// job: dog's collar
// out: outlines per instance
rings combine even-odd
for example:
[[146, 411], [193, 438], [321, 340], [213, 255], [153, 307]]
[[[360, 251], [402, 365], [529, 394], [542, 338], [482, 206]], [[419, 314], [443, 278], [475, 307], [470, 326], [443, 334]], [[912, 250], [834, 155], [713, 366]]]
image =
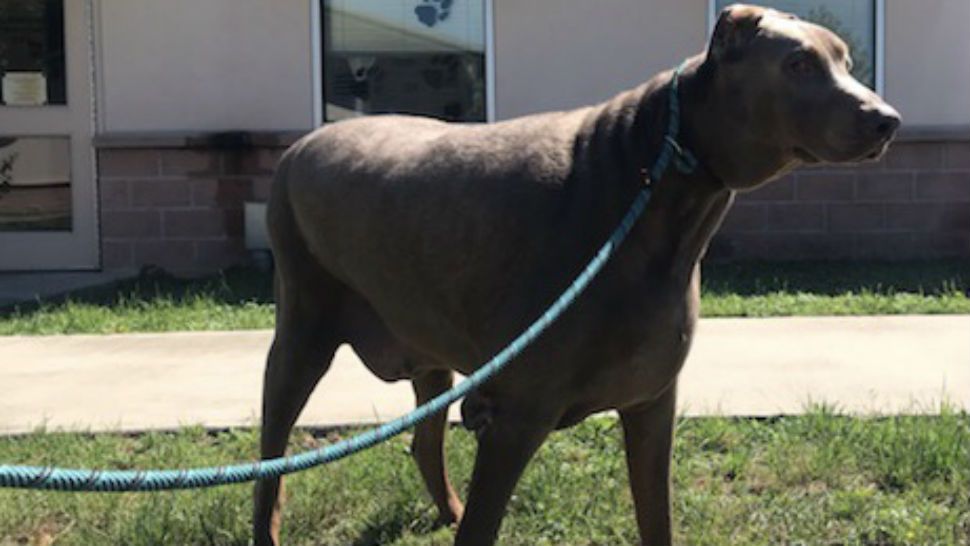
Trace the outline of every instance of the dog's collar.
[[680, 124], [679, 79], [689, 60], [685, 60], [674, 72], [671, 78], [669, 97], [668, 127], [663, 139], [663, 145], [656, 161], [649, 172], [648, 185], [653, 181], [659, 180], [666, 172], [672, 160], [676, 169], [683, 174], [692, 174], [698, 166], [698, 161], [695, 155], [678, 141]]

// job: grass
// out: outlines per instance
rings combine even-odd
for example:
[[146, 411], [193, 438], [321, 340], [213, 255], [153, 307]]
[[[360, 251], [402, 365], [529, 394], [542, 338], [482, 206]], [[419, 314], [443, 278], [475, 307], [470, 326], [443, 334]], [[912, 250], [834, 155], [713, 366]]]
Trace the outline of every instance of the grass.
[[[674, 461], [674, 509], [678, 545], [765, 545], [788, 544], [881, 546], [970, 544], [970, 415], [944, 406], [937, 416], [851, 417], [836, 415], [832, 408], [816, 407], [803, 416], [763, 420], [693, 417], [679, 422]], [[245, 545], [249, 538], [250, 486], [232, 486], [203, 491], [147, 494], [76, 494], [0, 491], [0, 544], [119, 545], [180, 544]], [[533, 461], [511, 501], [499, 543], [507, 545], [609, 545], [637, 543], [617, 419], [603, 416], [552, 436]], [[303, 473], [288, 481], [289, 497], [284, 520], [285, 543], [293, 545], [373, 545], [424, 546], [452, 544], [453, 529], [433, 527], [435, 513], [407, 451], [406, 436], [328, 467]], [[198, 428], [133, 436], [39, 433], [13, 438], [0, 438], [0, 461], [130, 468], [172, 464], [188, 466], [250, 459], [256, 451], [256, 433], [250, 429], [210, 433]], [[449, 437], [448, 453], [456, 486], [465, 495], [474, 449], [473, 436], [456, 428]], [[315, 434], [303, 430], [294, 434], [291, 449], [303, 450], [337, 438], [343, 431]]]
[[[970, 261], [941, 262], [879, 263], [755, 263], [705, 266], [702, 313], [708, 317], [746, 317], [908, 314], [970, 314]], [[236, 270], [220, 276], [197, 280], [180, 280], [157, 274], [151, 274], [110, 286], [76, 292], [65, 297], [39, 301], [0, 310], [0, 335], [95, 334], [152, 331], [226, 330], [272, 328], [274, 320], [270, 276], [251, 270]]]

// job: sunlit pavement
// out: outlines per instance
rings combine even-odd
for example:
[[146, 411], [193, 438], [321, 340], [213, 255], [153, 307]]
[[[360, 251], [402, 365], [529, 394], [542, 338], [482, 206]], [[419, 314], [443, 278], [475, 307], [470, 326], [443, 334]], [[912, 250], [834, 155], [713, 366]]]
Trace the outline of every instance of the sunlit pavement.
[[[908, 316], [886, 317], [735, 319], [704, 319], [700, 323], [692, 353], [680, 378], [680, 410], [687, 415], [729, 415], [756, 416], [801, 413], [811, 403], [828, 403], [843, 411], [858, 413], [935, 413], [944, 399], [954, 406], [970, 409], [970, 316]], [[268, 331], [37, 337], [0, 337], [0, 433], [21, 433], [43, 426], [50, 430], [122, 430], [167, 429], [194, 423], [217, 428], [258, 423], [263, 364], [272, 333]], [[299, 423], [310, 427], [386, 421], [414, 407], [409, 383], [386, 384], [371, 376], [348, 347], [340, 349], [332, 368], [314, 394]]]

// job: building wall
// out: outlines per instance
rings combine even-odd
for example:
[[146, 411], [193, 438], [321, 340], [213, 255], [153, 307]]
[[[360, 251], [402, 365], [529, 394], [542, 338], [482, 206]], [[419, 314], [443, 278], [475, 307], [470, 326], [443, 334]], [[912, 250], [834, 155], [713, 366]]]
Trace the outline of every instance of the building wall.
[[[804, 260], [970, 258], [970, 139], [958, 142], [898, 142], [880, 163], [855, 167], [806, 169], [747, 194], [739, 195], [719, 234], [714, 238], [708, 257], [715, 260]], [[249, 262], [249, 255], [243, 245], [243, 203], [268, 199], [273, 169], [287, 141], [228, 149], [187, 143], [163, 147], [103, 148], [100, 152], [103, 261], [105, 269], [126, 269], [156, 266], [181, 275], [199, 274]]]
[[[201, 3], [190, 0], [98, 0], [100, 131], [138, 131], [255, 129], [307, 129], [312, 127], [314, 95], [311, 43], [310, 0], [207, 0]], [[566, 108], [597, 102], [636, 84], [704, 48], [708, 30], [708, 0], [656, 0], [539, 0], [516, 3], [495, 0], [496, 108], [500, 119], [538, 111]], [[886, 0], [886, 94], [912, 125], [970, 125], [970, 66], [965, 53], [970, 50], [970, 35], [963, 27], [970, 18], [970, 2], [949, 0]]]
[[499, 2], [495, 6], [496, 104], [498, 118], [503, 119], [541, 111], [572, 108], [605, 100], [620, 91], [635, 86], [660, 71], [674, 66], [683, 58], [703, 50], [706, 41], [708, 9], [706, 0], [658, 0], [614, 0], [593, 2], [586, 0], [553, 0], [518, 2]]
[[[183, 275], [201, 273], [248, 262], [243, 242], [243, 202], [267, 198], [272, 169], [287, 141], [251, 143], [243, 133], [221, 139], [139, 136], [133, 139], [109, 137], [126, 132], [212, 132], [239, 129], [261, 132], [285, 129], [307, 130], [312, 124], [313, 90], [308, 0], [208, 0], [202, 4], [183, 0], [99, 0], [101, 131], [108, 134], [99, 145], [99, 187], [103, 262], [106, 269], [158, 266]], [[708, 254], [712, 259], [893, 259], [970, 257], [970, 131], [970, 86], [970, 36], [959, 25], [970, 17], [970, 3], [946, 0], [911, 3], [906, 0], [886, 0], [886, 95], [902, 112], [908, 125], [946, 125], [954, 128], [950, 136], [938, 132], [896, 143], [883, 163], [853, 168], [806, 169], [755, 192], [740, 196]], [[569, 108], [603, 100], [703, 49], [708, 28], [706, 0], [611, 0], [607, 1], [553, 0], [510, 2], [495, 0], [496, 104], [499, 119], [543, 110]]]
[[244, 246], [244, 222], [243, 209], [245, 201], [264, 201], [268, 199], [273, 170], [287, 142], [270, 143], [259, 146], [247, 146], [229, 149], [200, 145], [184, 144], [162, 147], [136, 147], [102, 148], [99, 153], [102, 265], [104, 269], [113, 270], [159, 267], [176, 274], [191, 275], [210, 273], [224, 268], [247, 263], [249, 256]]
[[310, 6], [309, 0], [163, 0], [98, 0], [98, 75], [100, 132], [149, 131], [215, 131], [231, 129], [273, 130], [308, 129], [313, 125]]
[[970, 32], [966, 32], [970, 19], [970, 0], [886, 0], [885, 95], [903, 115], [905, 123], [910, 126], [937, 125], [970, 126]]
[[868, 259], [891, 260], [970, 257], [970, 138], [960, 141], [897, 141], [881, 162], [851, 167], [829, 167], [804, 169], [751, 193], [739, 195], [711, 249], [710, 258], [725, 260], [821, 260]]

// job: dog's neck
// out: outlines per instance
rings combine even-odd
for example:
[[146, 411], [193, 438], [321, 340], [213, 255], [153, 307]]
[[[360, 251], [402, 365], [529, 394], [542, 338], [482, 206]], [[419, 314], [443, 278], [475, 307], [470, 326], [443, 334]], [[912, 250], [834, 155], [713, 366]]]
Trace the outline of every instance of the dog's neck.
[[[657, 257], [665, 256], [671, 272], [679, 279], [687, 281], [733, 203], [737, 188], [749, 189], [763, 185], [797, 166], [787, 153], [770, 142], [763, 142], [749, 135], [742, 122], [732, 115], [732, 101], [716, 83], [715, 69], [703, 54], [687, 61], [679, 76], [681, 128], [678, 135], [671, 135], [697, 159], [697, 167], [689, 174], [680, 173], [672, 164], [653, 185], [652, 201], [646, 212], [638, 238], [650, 242]], [[663, 145], [664, 129], [671, 114], [669, 97], [673, 74], [668, 73], [647, 85], [641, 98], [633, 131], [627, 137], [636, 141], [645, 136], [646, 159], [641, 170], [654, 161]], [[668, 240], [669, 248], [658, 247], [657, 240]], [[661, 237], [648, 235], [650, 231], [666, 234]]]
[[680, 80], [683, 127], [681, 139], [688, 143], [700, 161], [727, 187], [745, 190], [755, 188], [795, 168], [798, 164], [790, 152], [777, 143], [777, 139], [769, 140], [754, 134], [745, 124], [745, 116], [738, 113], [739, 107], [731, 89], [718, 78], [718, 67], [704, 55], [698, 55], [687, 62]]

